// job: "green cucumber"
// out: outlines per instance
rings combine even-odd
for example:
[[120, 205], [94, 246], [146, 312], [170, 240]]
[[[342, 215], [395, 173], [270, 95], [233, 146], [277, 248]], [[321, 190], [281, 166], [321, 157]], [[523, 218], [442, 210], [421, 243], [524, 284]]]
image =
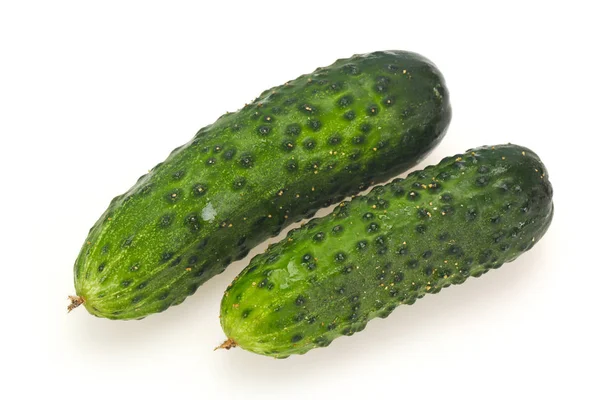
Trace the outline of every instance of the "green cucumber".
[[227, 289], [221, 305], [221, 325], [228, 339], [221, 347], [226, 348], [237, 346], [255, 353], [281, 358], [329, 345], [336, 337], [361, 331], [372, 318], [388, 316], [399, 304], [411, 304], [428, 293], [436, 293], [445, 287], [463, 282], [470, 276], [477, 277], [516, 258], [540, 240], [551, 223], [553, 213], [552, 188], [544, 165], [531, 150], [514, 144], [473, 149], [463, 154], [443, 159], [438, 165], [413, 172], [405, 179], [396, 179], [387, 185], [375, 187], [367, 194], [342, 203], [328, 216], [312, 220], [300, 228], [290, 231], [286, 239], [269, 247], [266, 252], [255, 257]]
[[116, 197], [90, 231], [74, 266], [75, 295], [69, 310], [83, 303], [91, 314], [112, 319], [138, 319], [180, 303], [204, 282], [224, 270], [229, 263], [242, 258], [255, 246], [291, 223], [313, 215], [319, 209], [401, 173], [422, 159], [443, 137], [451, 117], [448, 93], [442, 75], [430, 61], [412, 52], [387, 51], [353, 56], [269, 90], [237, 112], [225, 114], [212, 124], [200, 130], [190, 142], [172, 152], [165, 162], [156, 166], [123, 195]]

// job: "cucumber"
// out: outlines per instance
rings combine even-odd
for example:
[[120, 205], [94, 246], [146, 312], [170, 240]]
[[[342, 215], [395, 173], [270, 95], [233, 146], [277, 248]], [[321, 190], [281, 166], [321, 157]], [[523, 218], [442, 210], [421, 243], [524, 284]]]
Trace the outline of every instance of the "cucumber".
[[255, 353], [281, 358], [329, 345], [337, 337], [361, 331], [372, 318], [388, 316], [399, 304], [413, 304], [417, 299], [451, 285], [463, 283], [470, 275], [476, 277], [515, 259], [539, 241], [550, 225], [553, 213], [552, 188], [544, 165], [531, 150], [514, 144], [471, 149], [465, 153], [443, 159], [438, 165], [413, 172], [405, 179], [396, 179], [387, 185], [374, 187], [368, 194], [342, 203], [330, 214], [289, 232], [287, 239], [269, 247], [265, 253], [256, 256], [227, 289], [221, 304], [221, 325], [228, 339], [221, 347], [228, 348], [237, 346]]
[[353, 56], [264, 92], [254, 101], [236, 112], [223, 115], [216, 122], [200, 130], [190, 142], [174, 150], [165, 161], [155, 167], [124, 194], [115, 198], [90, 231], [74, 266], [76, 296], [72, 296], [69, 310], [83, 303], [92, 315], [114, 319], [138, 319], [180, 303], [209, 278], [223, 271], [232, 261], [243, 258], [252, 247], [272, 236], [291, 223], [313, 215], [320, 208], [339, 201], [377, 182], [382, 182], [409, 168], [422, 159], [443, 137], [451, 118], [448, 92], [442, 75], [432, 63], [418, 54], [400, 51], [388, 51]]

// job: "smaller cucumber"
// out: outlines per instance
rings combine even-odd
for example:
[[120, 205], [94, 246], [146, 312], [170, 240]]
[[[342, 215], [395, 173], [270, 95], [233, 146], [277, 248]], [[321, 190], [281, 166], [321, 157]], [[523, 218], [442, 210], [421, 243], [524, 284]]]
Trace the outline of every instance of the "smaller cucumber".
[[255, 353], [281, 358], [329, 345], [334, 338], [363, 330], [370, 319], [388, 316], [399, 304], [411, 304], [428, 293], [436, 293], [452, 284], [460, 284], [470, 276], [476, 277], [515, 259], [537, 243], [549, 227], [553, 214], [552, 189], [545, 167], [536, 154], [526, 148], [514, 145], [476, 148], [442, 160], [439, 164], [412, 173], [405, 179], [396, 179], [387, 185], [375, 187], [369, 194], [340, 204], [329, 216], [313, 220], [288, 234], [287, 239], [270, 247], [264, 254], [256, 256], [227, 289], [221, 304], [221, 325], [228, 339], [221, 347], [228, 348], [237, 346]]

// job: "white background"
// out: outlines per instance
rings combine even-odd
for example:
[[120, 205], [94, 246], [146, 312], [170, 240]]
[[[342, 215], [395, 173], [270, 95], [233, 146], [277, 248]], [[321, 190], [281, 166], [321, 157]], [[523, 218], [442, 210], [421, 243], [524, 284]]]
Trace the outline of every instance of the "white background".
[[[1, 375], [0, 397], [4, 399], [55, 396], [61, 399], [229, 399], [512, 398], [600, 398], [597, 385], [599, 350], [599, 228], [598, 119], [600, 104], [599, 22], [592, 1], [539, 1], [464, 2], [388, 1], [334, 2], [302, 0], [269, 4], [258, 1], [189, 3], [175, 2], [2, 1], [0, 7], [0, 217]], [[373, 320], [363, 333], [335, 340], [330, 347], [279, 361], [240, 350], [212, 351], [224, 338], [218, 319], [222, 291], [250, 258], [235, 263], [224, 273], [212, 279], [183, 304], [140, 321], [120, 322], [91, 317], [82, 307], [67, 315], [67, 295], [73, 294], [72, 265], [89, 229], [114, 196], [127, 190], [138, 177], [226, 111], [234, 111], [264, 90], [353, 54], [389, 49], [405, 49], [421, 53], [436, 63], [446, 77], [454, 113], [447, 137], [420, 167], [475, 146], [511, 142], [530, 147], [545, 161], [555, 192], [555, 219], [546, 236], [530, 252], [500, 269], [396, 310], [389, 318]]]

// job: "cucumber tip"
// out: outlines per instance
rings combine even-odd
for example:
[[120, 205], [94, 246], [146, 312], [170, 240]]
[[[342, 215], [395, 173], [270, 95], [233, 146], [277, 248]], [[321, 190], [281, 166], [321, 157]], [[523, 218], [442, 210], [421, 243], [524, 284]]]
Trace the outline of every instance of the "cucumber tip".
[[228, 350], [237, 346], [237, 344], [233, 339], [229, 339], [229, 338], [219, 346], [214, 349], [215, 351], [219, 349], [224, 349]]
[[68, 298], [71, 302], [71, 304], [69, 304], [67, 309], [69, 313], [70, 312], [74, 309], [78, 307], [82, 304], [84, 303], [84, 299], [80, 296], [68, 296]]

